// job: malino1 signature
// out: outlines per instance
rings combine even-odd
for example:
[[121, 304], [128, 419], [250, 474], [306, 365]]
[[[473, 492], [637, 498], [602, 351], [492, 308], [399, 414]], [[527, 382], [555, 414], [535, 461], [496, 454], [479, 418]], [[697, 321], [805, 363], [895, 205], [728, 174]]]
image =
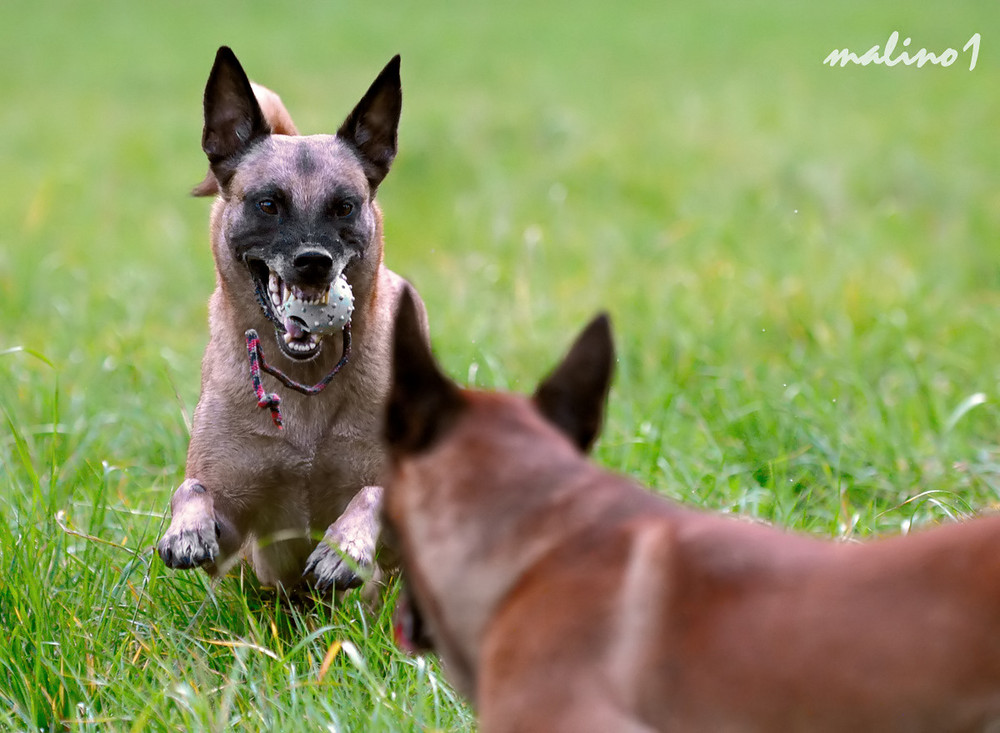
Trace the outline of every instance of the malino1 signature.
[[[949, 67], [959, 58], [960, 53], [955, 48], [948, 48], [939, 54], [935, 54], [923, 48], [912, 54], [902, 50], [893, 58], [899, 38], [898, 32], [893, 31], [889, 37], [882, 53], [878, 45], [873, 46], [860, 57], [848, 49], [835, 49], [826, 58], [823, 63], [834, 67], [838, 65], [843, 67], [850, 63], [866, 66], [872, 63], [891, 67], [901, 63], [907, 66], [915, 65], [919, 68], [928, 63]], [[980, 33], [974, 33], [961, 51], [970, 53], [969, 71], [974, 70], [977, 62], [981, 38]], [[911, 38], [907, 37], [901, 42], [904, 48], [910, 46]]]

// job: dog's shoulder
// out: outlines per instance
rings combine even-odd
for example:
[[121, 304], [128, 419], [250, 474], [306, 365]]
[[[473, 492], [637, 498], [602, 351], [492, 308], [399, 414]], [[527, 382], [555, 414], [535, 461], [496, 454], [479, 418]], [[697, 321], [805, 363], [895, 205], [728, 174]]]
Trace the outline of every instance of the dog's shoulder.
[[416, 289], [410, 281], [384, 266], [380, 271], [379, 298], [385, 298], [389, 307], [381, 309], [383, 314], [388, 316], [387, 325], [388, 329], [387, 333], [391, 336], [393, 325], [404, 292], [408, 291], [415, 305], [421, 332], [426, 342], [430, 343], [429, 332], [429, 321], [425, 304]]

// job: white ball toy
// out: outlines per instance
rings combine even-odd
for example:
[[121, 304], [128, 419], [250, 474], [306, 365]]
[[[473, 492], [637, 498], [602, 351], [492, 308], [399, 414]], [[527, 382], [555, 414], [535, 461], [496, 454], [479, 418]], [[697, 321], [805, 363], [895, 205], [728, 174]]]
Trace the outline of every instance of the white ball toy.
[[303, 330], [318, 335], [325, 335], [342, 330], [350, 321], [354, 308], [354, 298], [352, 289], [342, 273], [331, 284], [327, 292], [318, 298], [308, 301], [293, 297], [287, 299], [282, 306], [280, 315], [286, 318], [294, 318], [301, 322]]

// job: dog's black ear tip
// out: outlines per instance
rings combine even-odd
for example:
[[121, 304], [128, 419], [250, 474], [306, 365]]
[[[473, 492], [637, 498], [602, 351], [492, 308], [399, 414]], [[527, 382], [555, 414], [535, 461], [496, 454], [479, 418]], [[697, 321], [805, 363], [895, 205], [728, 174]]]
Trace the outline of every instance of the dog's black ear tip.
[[221, 45], [217, 50], [215, 60], [216, 64], [238, 62], [237, 58], [232, 48], [226, 45]]
[[400, 84], [400, 76], [401, 56], [397, 52], [386, 65], [380, 75], [384, 80], [392, 80], [398, 87]]
[[583, 333], [583, 337], [592, 338], [596, 338], [605, 343], [606, 348], [613, 352], [614, 350], [614, 344], [613, 329], [610, 314], [606, 311], [600, 311], [585, 328]]
[[412, 285], [406, 281], [399, 296], [393, 327], [393, 354], [394, 361], [408, 361], [427, 348], [422, 339], [416, 292]]
[[400, 296], [399, 302], [397, 308], [397, 322], [401, 319], [416, 311], [416, 292], [414, 287], [408, 282], [404, 282]]

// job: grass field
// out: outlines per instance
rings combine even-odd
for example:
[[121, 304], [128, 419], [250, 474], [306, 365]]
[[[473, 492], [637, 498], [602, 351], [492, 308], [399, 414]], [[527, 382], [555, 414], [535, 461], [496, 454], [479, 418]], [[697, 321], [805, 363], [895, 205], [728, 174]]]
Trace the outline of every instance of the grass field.
[[[399, 157], [380, 194], [387, 221], [388, 264], [420, 287], [430, 311], [435, 348], [451, 375], [481, 386], [528, 390], [596, 309], [612, 311], [620, 356], [607, 427], [596, 458], [672, 497], [723, 512], [742, 512], [825, 537], [858, 538], [961, 517], [999, 500], [1000, 162], [996, 133], [1000, 110], [1000, 7], [968, 0], [896, 7], [893, 3], [708, 2], [685, 8], [666, 3], [537, 2], [387, 5], [236, 3], [75, 3], [66, 1], [8, 6], [0, 30], [0, 641], [0, 731], [467, 730], [474, 722], [431, 660], [408, 659], [391, 645], [387, 612], [368, 614], [352, 596], [337, 608], [293, 609], [232, 579], [212, 589], [201, 573], [168, 573], [153, 551], [172, 490], [182, 478], [189, 419], [197, 399], [212, 269], [206, 234], [208, 203], [185, 195], [202, 174], [200, 97], [216, 46], [231, 44], [253, 77], [279, 91], [304, 132], [332, 132], [390, 56], [402, 52], [405, 97]], [[982, 34], [977, 68], [964, 53], [952, 67], [828, 67], [821, 62], [834, 47], [863, 52], [895, 31], [936, 53]]]

